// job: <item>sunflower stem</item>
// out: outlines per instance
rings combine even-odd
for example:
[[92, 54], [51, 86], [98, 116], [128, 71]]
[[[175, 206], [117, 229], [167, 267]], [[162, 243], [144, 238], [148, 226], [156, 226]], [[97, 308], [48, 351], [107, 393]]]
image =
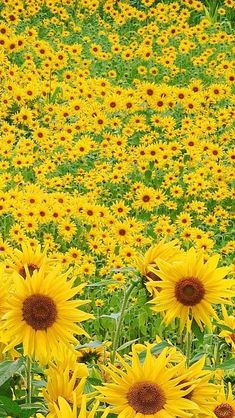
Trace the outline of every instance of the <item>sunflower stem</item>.
[[112, 351], [110, 357], [111, 363], [114, 364], [116, 357], [117, 350], [119, 345], [119, 341], [121, 332], [127, 304], [130, 296], [134, 288], [139, 284], [139, 280], [134, 280], [126, 290], [123, 300], [121, 308], [119, 317], [116, 324], [116, 329], [114, 335], [112, 347]]
[[217, 338], [215, 343], [214, 350], [214, 364], [215, 370], [216, 368], [220, 363], [220, 354], [219, 345], [219, 341]]
[[185, 349], [186, 361], [186, 365], [188, 369], [190, 361], [191, 355], [191, 344], [192, 340], [190, 332], [187, 331], [186, 333], [185, 340], [185, 345], [186, 345]]
[[27, 356], [26, 361], [26, 402], [27, 404], [31, 404], [32, 390], [32, 374], [31, 376], [32, 369], [32, 365], [31, 360], [29, 356]]

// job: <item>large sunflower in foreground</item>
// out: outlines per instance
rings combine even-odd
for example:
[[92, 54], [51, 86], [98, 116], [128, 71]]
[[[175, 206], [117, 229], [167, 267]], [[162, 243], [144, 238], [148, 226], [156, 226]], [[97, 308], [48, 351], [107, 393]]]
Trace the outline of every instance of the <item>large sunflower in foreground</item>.
[[234, 284], [234, 280], [224, 279], [230, 270], [229, 267], [216, 268], [220, 257], [216, 254], [210, 258], [204, 264], [203, 254], [198, 254], [192, 247], [186, 254], [184, 260], [170, 264], [162, 260], [158, 262], [159, 268], [157, 274], [162, 280], [157, 283], [161, 290], [151, 302], [154, 306], [151, 308], [156, 312], [164, 312], [164, 317], [163, 321], [168, 325], [176, 317], [180, 318], [180, 329], [182, 330], [186, 323], [188, 332], [191, 328], [192, 319], [194, 319], [202, 330], [205, 323], [211, 330], [211, 317], [215, 318], [218, 322], [219, 318], [212, 306], [214, 304], [231, 304], [231, 297], [235, 296], [235, 292], [231, 289]]
[[24, 355], [34, 357], [42, 363], [46, 363], [52, 358], [57, 358], [57, 353], [61, 345], [65, 345], [69, 347], [69, 343], [77, 344], [77, 340], [73, 335], [86, 335], [86, 332], [77, 323], [94, 317], [76, 308], [87, 303], [85, 300], [71, 300], [75, 295], [79, 294], [84, 286], [84, 284], [74, 287], [73, 286], [75, 278], [68, 280], [69, 271], [61, 275], [61, 267], [53, 268], [49, 273], [43, 266], [39, 271], [35, 271], [33, 276], [28, 275], [25, 279], [16, 272], [13, 276], [15, 292], [9, 295], [1, 327], [7, 344], [6, 351], [22, 343]]
[[189, 384], [182, 382], [185, 376], [175, 377], [178, 365], [174, 366], [171, 363], [171, 355], [169, 356], [166, 348], [157, 358], [151, 354], [149, 347], [143, 364], [141, 363], [137, 354], [133, 347], [131, 365], [118, 356], [119, 359], [122, 364], [123, 369], [111, 365], [103, 368], [110, 374], [111, 382], [96, 388], [100, 392], [99, 399], [113, 406], [111, 412], [117, 414], [118, 418], [174, 418], [177, 416], [182, 418], [191, 416], [190, 412], [198, 406], [184, 396], [188, 393], [183, 387], [189, 388]]

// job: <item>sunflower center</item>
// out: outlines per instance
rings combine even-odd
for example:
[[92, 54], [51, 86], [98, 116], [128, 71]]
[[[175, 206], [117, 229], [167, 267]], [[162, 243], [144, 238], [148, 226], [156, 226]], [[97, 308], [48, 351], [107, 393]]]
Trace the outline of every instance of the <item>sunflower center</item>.
[[189, 306], [193, 306], [197, 304], [203, 299], [205, 292], [205, 290], [203, 284], [197, 278], [191, 277], [181, 279], [176, 285], [175, 290], [175, 295], [178, 301], [184, 305]]
[[235, 342], [235, 333], [231, 333], [233, 334], [230, 334], [230, 337], [234, 344]]
[[159, 411], [162, 410], [166, 402], [166, 399], [164, 393], [161, 388], [157, 385], [151, 382], [145, 381], [147, 382], [139, 382], [133, 385], [129, 390], [127, 394], [128, 404], [138, 413], [146, 414], [146, 415], [150, 414], [154, 414]]
[[23, 319], [35, 330], [45, 330], [53, 325], [56, 320], [57, 316], [57, 311], [56, 306], [54, 302], [50, 297], [43, 295], [38, 294], [34, 294], [25, 299], [23, 303], [23, 307], [22, 311], [23, 315]]
[[[146, 276], [155, 281], [161, 281], [161, 279], [155, 272], [151, 271], [149, 271], [146, 275]], [[156, 264], [150, 264], [150, 266], [153, 266], [157, 272], [157, 268]]]
[[215, 415], [219, 418], [230, 418], [234, 417], [234, 412], [235, 412], [232, 407], [232, 406], [227, 403], [222, 403], [216, 407], [214, 411]]

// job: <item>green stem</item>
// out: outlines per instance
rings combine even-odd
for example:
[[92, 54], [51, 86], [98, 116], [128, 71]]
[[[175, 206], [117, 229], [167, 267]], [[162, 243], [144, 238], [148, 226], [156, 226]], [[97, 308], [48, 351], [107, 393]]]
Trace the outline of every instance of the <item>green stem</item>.
[[219, 341], [220, 340], [216, 339], [214, 350], [214, 364], [215, 370], [216, 368], [220, 363], [220, 354], [219, 345]]
[[31, 403], [32, 393], [32, 374], [31, 376], [32, 369], [32, 365], [31, 360], [29, 356], [27, 356], [26, 363], [26, 383], [27, 387], [26, 388], [26, 403]]
[[124, 296], [120, 312], [120, 315], [117, 321], [116, 329], [115, 332], [113, 340], [112, 351], [110, 357], [111, 363], [114, 364], [116, 356], [117, 348], [118, 350], [120, 336], [126, 308], [129, 298], [133, 290], [139, 282], [139, 280], [137, 281], [133, 281], [127, 289]]
[[191, 335], [189, 332], [186, 332], [186, 342], [185, 340], [186, 345], [185, 349], [186, 361], [186, 365], [188, 369], [190, 361], [191, 355], [191, 344], [192, 340]]

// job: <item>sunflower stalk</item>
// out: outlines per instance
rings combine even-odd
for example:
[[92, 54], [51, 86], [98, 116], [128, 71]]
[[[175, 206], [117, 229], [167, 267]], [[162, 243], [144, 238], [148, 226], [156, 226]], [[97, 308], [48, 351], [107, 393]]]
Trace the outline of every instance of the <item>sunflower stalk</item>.
[[27, 404], [31, 404], [32, 392], [32, 364], [31, 360], [29, 356], [27, 356], [26, 361], [26, 402]]
[[125, 314], [126, 307], [129, 300], [129, 298], [134, 288], [140, 283], [140, 279], [136, 279], [138, 280], [133, 281], [127, 289], [124, 295], [119, 317], [116, 323], [116, 327], [113, 340], [112, 351], [110, 357], [111, 363], [114, 364], [116, 357], [117, 350], [119, 345], [120, 336], [122, 329], [123, 322]]
[[187, 331], [186, 333], [185, 340], [185, 349], [186, 361], [186, 365], [188, 369], [190, 361], [191, 355], [191, 349], [192, 337], [190, 333], [190, 332]]

